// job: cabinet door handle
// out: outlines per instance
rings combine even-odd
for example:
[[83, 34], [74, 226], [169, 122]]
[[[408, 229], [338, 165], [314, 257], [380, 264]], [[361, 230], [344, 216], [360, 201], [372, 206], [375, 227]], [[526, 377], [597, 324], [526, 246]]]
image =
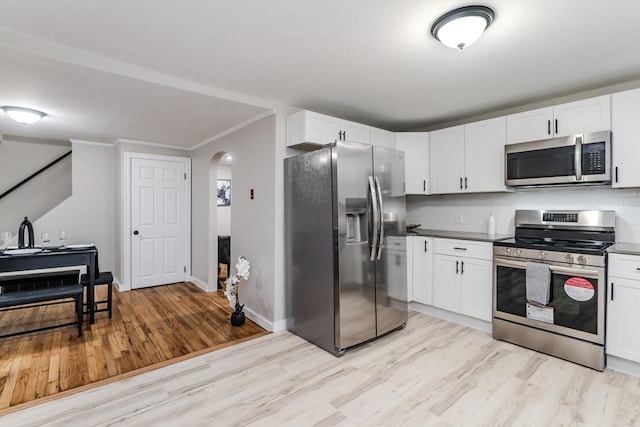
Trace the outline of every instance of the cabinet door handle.
[[639, 271], [640, 271], [640, 267], [639, 267], [637, 268], [635, 269]]
[[456, 274], [460, 273], [459, 272], [459, 261], [456, 261]]
[[343, 131], [343, 141], [346, 141], [346, 131]]
[[464, 178], [460, 177], [460, 189], [463, 189], [463, 179]]
[[464, 179], [464, 186], [466, 190], [468, 187], [467, 183], [468, 181], [468, 180], [466, 176]]
[[424, 251], [426, 254], [427, 250], [427, 242], [425, 239], [424, 246]]
[[559, 120], [555, 119], [555, 134], [559, 133], [558, 132], [558, 121]]
[[467, 249], [468, 248], [460, 247], [455, 247], [452, 249], [460, 251], [466, 251]]
[[615, 283], [611, 282], [611, 291], [610, 300], [613, 301], [614, 299], [614, 284]]
[[427, 192], [426, 191], [426, 180], [423, 180], [423, 191]]
[[618, 168], [616, 165], [615, 170], [615, 182], [618, 183]]
[[548, 135], [551, 135], [551, 120], [549, 120], [547, 121], [548, 127]]
[[464, 274], [464, 261], [461, 261], [461, 274]]

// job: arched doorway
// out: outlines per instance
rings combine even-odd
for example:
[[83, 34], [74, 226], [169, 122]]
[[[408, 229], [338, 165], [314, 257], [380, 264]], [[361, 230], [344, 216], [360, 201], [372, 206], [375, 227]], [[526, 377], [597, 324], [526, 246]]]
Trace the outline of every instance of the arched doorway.
[[232, 179], [232, 156], [226, 152], [218, 152], [211, 159], [209, 174], [209, 233], [208, 292], [219, 290], [219, 280], [224, 280], [225, 274], [229, 274], [230, 264], [231, 226], [232, 210], [231, 187]]

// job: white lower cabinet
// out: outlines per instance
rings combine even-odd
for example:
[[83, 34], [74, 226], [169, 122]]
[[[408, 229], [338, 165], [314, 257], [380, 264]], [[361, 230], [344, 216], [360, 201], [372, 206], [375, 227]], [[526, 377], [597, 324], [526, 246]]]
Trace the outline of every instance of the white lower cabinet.
[[385, 262], [385, 275], [388, 281], [387, 286], [388, 297], [400, 301], [408, 301], [407, 289], [403, 284], [407, 282], [407, 240], [405, 236], [387, 236], [385, 244], [386, 248], [386, 253], [384, 258]]
[[412, 300], [427, 305], [432, 305], [432, 288], [433, 266], [433, 237], [413, 236], [411, 238], [412, 265], [411, 278], [412, 288]]
[[640, 261], [640, 256], [623, 254], [609, 254], [609, 260], [606, 340], [606, 353], [618, 357], [635, 362], [640, 362]]
[[492, 244], [488, 242], [482, 242], [446, 239], [435, 239], [434, 243], [433, 270], [433, 305], [442, 309], [487, 321], [491, 321], [492, 272]]
[[460, 276], [459, 272], [460, 264], [460, 259], [453, 256], [438, 254], [434, 254], [434, 278], [433, 301], [433, 306], [454, 312], [460, 312]]
[[467, 258], [461, 261], [462, 265], [460, 277], [460, 312], [465, 315], [487, 321], [491, 321], [492, 287], [492, 261]]

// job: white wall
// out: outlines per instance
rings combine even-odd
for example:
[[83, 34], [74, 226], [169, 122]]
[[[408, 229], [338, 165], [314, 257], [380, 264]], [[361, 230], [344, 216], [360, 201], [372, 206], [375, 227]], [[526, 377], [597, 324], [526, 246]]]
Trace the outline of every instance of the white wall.
[[[19, 188], [3, 197], [0, 201], [0, 230], [9, 231], [16, 237], [19, 225], [24, 217], [28, 216], [32, 222], [72, 195], [72, 160], [70, 155], [24, 184]], [[0, 194], [9, 189], [30, 175], [71, 150], [71, 143], [67, 141], [59, 141], [5, 136], [4, 141], [0, 142]], [[40, 243], [37, 238], [35, 242]]]
[[[231, 235], [231, 206], [217, 206], [217, 235]], [[234, 193], [234, 184], [232, 178], [232, 167], [228, 165], [219, 164], [217, 170], [217, 179], [226, 179], [231, 180], [231, 199], [233, 205]]]
[[21, 138], [5, 135], [3, 140], [0, 144], [0, 192], [3, 192], [65, 153], [71, 150], [71, 144], [67, 141], [47, 140], [31, 138]]
[[99, 251], [99, 257], [100, 269], [113, 271], [115, 264], [115, 237], [114, 228], [115, 224], [114, 169], [114, 151], [111, 145], [76, 142], [72, 142], [73, 180], [73, 189], [72, 196], [52, 210], [47, 213], [34, 223], [34, 230], [38, 242], [41, 232], [47, 231], [51, 234], [52, 244], [56, 244], [59, 230], [65, 230], [68, 236], [66, 244], [85, 243], [94, 243]]
[[[408, 196], [407, 201], [407, 223], [422, 224], [421, 228], [476, 232], [486, 232], [488, 215], [492, 212], [496, 219], [496, 233], [501, 234], [513, 234], [515, 209], [570, 209], [587, 210], [592, 209], [616, 211], [616, 238], [618, 242], [640, 243], [640, 189], [617, 189], [594, 187], [564, 187], [556, 189], [528, 189], [510, 193], [425, 196]], [[455, 223], [457, 213], [463, 214], [463, 224]]]
[[[240, 287], [240, 302], [246, 304], [247, 314], [269, 329], [274, 322], [274, 290], [275, 286], [274, 267], [276, 260], [274, 255], [276, 198], [275, 193], [275, 116], [269, 116], [192, 152], [192, 277], [207, 284], [216, 282], [216, 268], [210, 269], [210, 259], [217, 260], [217, 233], [209, 228], [210, 214], [215, 216], [213, 223], [217, 224], [217, 208], [209, 213], [209, 203], [216, 193], [210, 185], [210, 173], [213, 157], [222, 152], [231, 154], [233, 158], [233, 171], [231, 215], [233, 219], [231, 225], [231, 273], [235, 273], [235, 262], [240, 255], [246, 256], [251, 263], [251, 276], [249, 282], [243, 282]], [[250, 189], [254, 189], [255, 199], [249, 200]]]

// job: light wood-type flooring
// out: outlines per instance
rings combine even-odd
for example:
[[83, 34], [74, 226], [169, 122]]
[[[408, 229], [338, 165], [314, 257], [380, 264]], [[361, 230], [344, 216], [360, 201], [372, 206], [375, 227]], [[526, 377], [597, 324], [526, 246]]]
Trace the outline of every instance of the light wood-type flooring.
[[[266, 334], [264, 330], [249, 320], [241, 327], [230, 326], [229, 318], [231, 311], [226, 298], [221, 292], [205, 293], [189, 282], [118, 293], [114, 288], [113, 317], [109, 320], [107, 312], [96, 314], [96, 321], [92, 326], [85, 320], [83, 337], [77, 337], [77, 328], [72, 326], [0, 339], [0, 414], [13, 406], [91, 384], [177, 358]], [[4, 334], [50, 324], [71, 322], [74, 318], [73, 302], [10, 311], [0, 312], [0, 330]], [[106, 287], [98, 287], [98, 300], [106, 295]]]
[[100, 387], [0, 417], [0, 425], [13, 426], [248, 426], [638, 426], [640, 422], [640, 378], [608, 370], [603, 373], [493, 339], [488, 334], [419, 313], [412, 313], [407, 327], [337, 358], [286, 331], [278, 332]]

